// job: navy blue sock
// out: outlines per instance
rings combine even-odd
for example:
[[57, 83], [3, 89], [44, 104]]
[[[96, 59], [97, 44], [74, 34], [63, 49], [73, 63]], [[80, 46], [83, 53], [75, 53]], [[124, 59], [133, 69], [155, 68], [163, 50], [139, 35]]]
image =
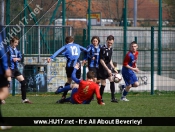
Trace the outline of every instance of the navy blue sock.
[[68, 86], [66, 86], [63, 88], [58, 89], [56, 92], [58, 94], [62, 92], [68, 91], [72, 89], [71, 88], [69, 84]]
[[[66, 97], [66, 96], [68, 92], [69, 91], [64, 91], [63, 95], [62, 96], [62, 97]], [[69, 83], [65, 83], [65, 86], [71, 85]]]
[[122, 99], [124, 96], [125, 98], [128, 93], [125, 88], [124, 91], [122, 95]]
[[102, 98], [102, 94], [103, 96], [105, 86], [103, 85], [101, 85], [100, 90], [101, 100]]
[[64, 100], [66, 102], [70, 102], [71, 97], [69, 97]]

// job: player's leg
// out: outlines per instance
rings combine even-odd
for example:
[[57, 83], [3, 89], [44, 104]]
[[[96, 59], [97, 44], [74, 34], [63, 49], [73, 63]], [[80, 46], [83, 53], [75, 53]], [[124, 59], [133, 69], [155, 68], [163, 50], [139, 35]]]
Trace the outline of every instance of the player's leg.
[[31, 101], [30, 100], [26, 98], [26, 82], [22, 74], [17, 70], [16, 69], [14, 75], [16, 79], [20, 82], [21, 86], [22, 102], [23, 103], [29, 103], [30, 105]]
[[80, 86], [77, 84], [72, 84], [67, 86], [66, 86], [62, 88], [63, 87], [58, 88], [56, 92], [55, 93], [55, 94], [59, 94], [59, 93], [71, 90], [73, 88], [78, 88]]
[[[68, 83], [65, 85], [71, 84], [72, 80], [71, 75], [72, 77], [72, 73], [74, 69], [72, 66], [69, 72], [70, 73], [66, 75], [68, 75]], [[81, 68], [79, 68], [76, 72], [76, 78], [80, 79], [81, 77]], [[68, 92], [69, 91], [65, 91], [63, 94], [64, 97], [66, 97], [66, 96]]]
[[75, 100], [73, 95], [78, 92], [78, 88], [73, 88], [72, 91], [70, 99], [70, 102], [73, 104], [78, 104]]
[[[0, 101], [3, 100], [4, 100], [8, 97], [9, 93], [8, 84], [7, 78], [6, 78], [2, 75], [0, 75], [0, 81], [1, 79], [0, 84]], [[1, 102], [0, 105], [0, 130], [10, 129], [12, 127], [10, 126], [4, 126], [4, 123], [6, 122], [4, 122], [1, 110]]]
[[118, 101], [115, 97], [115, 84], [113, 80], [113, 77], [111, 75], [108, 79], [110, 83], [111, 97], [111, 102], [118, 103]]
[[[12, 77], [8, 77], [7, 79], [8, 83], [8, 88], [10, 88], [11, 78]], [[1, 100], [0, 102], [1, 104], [5, 104], [6, 103], [5, 100]]]
[[102, 101], [103, 102], [104, 101], [102, 97], [103, 95], [106, 84], [106, 79], [101, 79], [101, 80], [100, 93]]
[[131, 74], [127, 73], [129, 74], [123, 74], [123, 78], [125, 82], [126, 86], [123, 90], [122, 92], [121, 101], [129, 101], [126, 97], [131, 87], [137, 87], [139, 85], [138, 80], [134, 72]]

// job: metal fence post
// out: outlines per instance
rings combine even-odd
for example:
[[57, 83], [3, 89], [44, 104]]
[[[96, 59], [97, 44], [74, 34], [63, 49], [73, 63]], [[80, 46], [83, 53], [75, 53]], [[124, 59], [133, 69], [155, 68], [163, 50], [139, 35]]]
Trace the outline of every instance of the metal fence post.
[[128, 2], [129, 1], [125, 0], [124, 6], [125, 6], [123, 11], [124, 17], [124, 22], [123, 27], [124, 25], [123, 38], [124, 36], [123, 40], [124, 38], [124, 45], [123, 49], [124, 47], [123, 58], [126, 54], [127, 50], [127, 4]]
[[161, 38], [162, 30], [162, 0], [159, 0], [159, 23], [158, 38], [158, 75], [161, 75], [162, 69], [162, 56], [161, 58], [162, 50], [162, 40], [161, 42], [162, 36]]
[[[83, 29], [83, 46], [86, 47], [86, 29]], [[86, 65], [84, 65], [83, 68], [83, 80], [86, 80]]]
[[15, 96], [15, 78], [12, 78], [12, 96]]
[[38, 63], [40, 63], [40, 26], [38, 26]]
[[137, 44], [137, 37], [135, 35], [135, 41]]
[[154, 93], [154, 27], [151, 27], [151, 95], [155, 94]]

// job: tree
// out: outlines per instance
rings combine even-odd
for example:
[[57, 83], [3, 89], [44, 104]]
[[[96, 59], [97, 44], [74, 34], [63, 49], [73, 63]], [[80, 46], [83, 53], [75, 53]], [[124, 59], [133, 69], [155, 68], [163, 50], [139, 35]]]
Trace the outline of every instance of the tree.
[[[174, 15], [175, 14], [175, 0], [163, 0], [164, 5], [163, 6], [164, 6], [164, 8], [167, 10], [169, 17], [170, 20], [169, 20], [171, 22], [171, 25], [174, 25], [175, 22], [175, 15]], [[171, 21], [172, 21], [172, 22]]]

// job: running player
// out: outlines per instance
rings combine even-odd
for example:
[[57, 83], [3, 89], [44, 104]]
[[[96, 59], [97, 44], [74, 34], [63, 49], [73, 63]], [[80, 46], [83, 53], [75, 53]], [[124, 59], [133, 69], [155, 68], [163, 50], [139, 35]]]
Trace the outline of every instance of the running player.
[[126, 97], [126, 96], [128, 93], [131, 87], [138, 87], [139, 85], [139, 83], [136, 75], [135, 72], [139, 72], [139, 68], [138, 70], [136, 63], [138, 58], [138, 50], [137, 52], [138, 47], [137, 43], [134, 41], [130, 43], [130, 50], [126, 55], [124, 59], [122, 70], [122, 75], [126, 85], [119, 85], [119, 87], [122, 91], [122, 95], [120, 100], [123, 101], [129, 101]]
[[[48, 63], [52, 60], [50, 59], [54, 59], [57, 55], [62, 54], [67, 58], [66, 70], [67, 78], [67, 82], [65, 83], [65, 87], [66, 86], [70, 85], [72, 80], [71, 75], [74, 69], [75, 64], [78, 62], [80, 62], [79, 59], [81, 51], [85, 51], [85, 52], [87, 51], [86, 48], [83, 47], [78, 44], [75, 44], [74, 41], [73, 37], [69, 36], [67, 36], [65, 40], [66, 44], [67, 45], [65, 45], [55, 52], [51, 57], [47, 59]], [[63, 103], [65, 99], [68, 92], [69, 91], [65, 91], [63, 94], [61, 99], [56, 102], [58, 103]], [[76, 73], [76, 77], [79, 78], [81, 77], [81, 67]]]

